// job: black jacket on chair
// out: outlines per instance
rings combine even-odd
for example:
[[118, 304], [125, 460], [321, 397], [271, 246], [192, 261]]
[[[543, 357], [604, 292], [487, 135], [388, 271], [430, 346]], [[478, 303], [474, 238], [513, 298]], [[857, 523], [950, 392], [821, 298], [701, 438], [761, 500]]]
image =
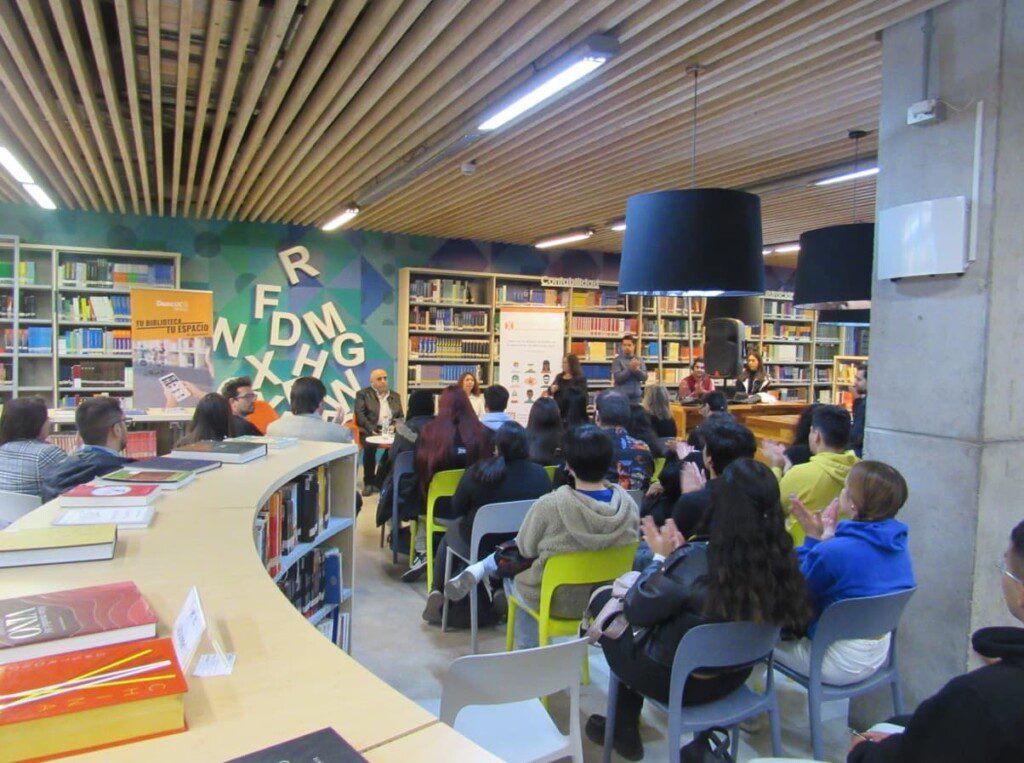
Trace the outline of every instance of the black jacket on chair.
[[[371, 386], [358, 391], [355, 397], [354, 408], [356, 423], [363, 437], [371, 435], [378, 431], [378, 424], [380, 412], [380, 403], [376, 390]], [[403, 410], [400, 398], [397, 392], [390, 390], [386, 399], [391, 409], [391, 417], [393, 421], [403, 417]]]

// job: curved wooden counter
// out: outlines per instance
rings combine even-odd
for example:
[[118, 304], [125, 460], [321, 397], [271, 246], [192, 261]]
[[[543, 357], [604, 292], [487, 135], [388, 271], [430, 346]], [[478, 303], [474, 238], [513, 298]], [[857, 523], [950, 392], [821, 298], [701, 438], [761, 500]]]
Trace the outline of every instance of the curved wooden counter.
[[[166, 637], [191, 585], [198, 587], [207, 618], [215, 624], [227, 650], [239, 655], [231, 677], [190, 678], [185, 704], [188, 730], [184, 733], [107, 749], [75, 758], [93, 761], [224, 761], [330, 725], [358, 750], [365, 751], [436, 726], [436, 718], [383, 682], [317, 632], [278, 590], [257, 555], [253, 538], [253, 519], [259, 507], [273, 491], [298, 474], [322, 464], [330, 464], [333, 494], [354, 505], [356, 447], [349, 445], [302, 443], [246, 465], [229, 465], [199, 476], [190, 486], [163, 495], [156, 504], [156, 516], [150, 529], [120, 531], [115, 558], [109, 561], [13, 568], [0, 571], [0, 598], [127, 580], [134, 581], [160, 617], [158, 635]], [[433, 730], [429, 738], [446, 737], [460, 740], [454, 760], [494, 760], [485, 752], [445, 727]], [[52, 501], [18, 520], [11, 529], [47, 526], [58, 507]], [[352, 586], [352, 554], [345, 551], [345, 586]], [[437, 755], [425, 748], [422, 759]], [[344, 531], [352, 539], [355, 526]]]

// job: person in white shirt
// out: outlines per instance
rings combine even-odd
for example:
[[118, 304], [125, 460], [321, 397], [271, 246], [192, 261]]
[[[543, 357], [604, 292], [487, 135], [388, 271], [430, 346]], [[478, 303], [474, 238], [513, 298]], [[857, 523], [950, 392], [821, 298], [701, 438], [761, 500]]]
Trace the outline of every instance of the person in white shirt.
[[472, 407], [478, 418], [482, 417], [485, 413], [484, 398], [481, 392], [479, 382], [476, 376], [470, 372], [466, 372], [459, 379], [458, 385], [468, 396]]
[[290, 411], [268, 425], [266, 434], [270, 436], [287, 437], [295, 437], [302, 440], [348, 443], [353, 441], [353, 431], [341, 424], [344, 413], [340, 408], [332, 422], [323, 421], [324, 401], [327, 393], [326, 388], [322, 381], [314, 377], [301, 377], [293, 383], [290, 394]]

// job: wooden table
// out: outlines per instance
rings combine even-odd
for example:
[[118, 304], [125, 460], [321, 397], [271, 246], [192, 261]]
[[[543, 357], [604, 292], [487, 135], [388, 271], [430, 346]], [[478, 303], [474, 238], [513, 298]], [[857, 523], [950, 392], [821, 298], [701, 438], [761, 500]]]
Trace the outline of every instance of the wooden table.
[[793, 442], [797, 425], [801, 416], [797, 414], [784, 414], [786, 415], [768, 416], [764, 415], [750, 416], [746, 418], [745, 424], [752, 431], [759, 442], [765, 438], [779, 441], [788, 446]]
[[[775, 404], [730, 404], [728, 409], [740, 423], [747, 423], [748, 418], [755, 416], [762, 417], [770, 417], [792, 415], [798, 415], [809, 405], [805, 403], [777, 403]], [[681, 438], [685, 436], [703, 420], [697, 406], [685, 406], [678, 404], [672, 404], [671, 409]]]
[[[386, 684], [320, 634], [280, 592], [257, 555], [253, 539], [253, 519], [261, 502], [293, 476], [326, 463], [331, 475], [331, 501], [354, 507], [356, 446], [305, 442], [291, 448], [271, 451], [267, 457], [245, 465], [227, 465], [197, 477], [192, 484], [162, 496], [156, 503], [156, 516], [150, 529], [120, 531], [115, 557], [108, 561], [12, 568], [0, 571], [0, 599], [124, 580], [134, 580], [159, 617], [158, 636], [167, 635], [191, 585], [198, 587], [208, 620], [214, 624], [227, 651], [238, 653], [234, 672], [229, 677], [190, 678], [184, 707], [189, 728], [186, 732], [83, 754], [74, 759], [102, 762], [220, 762], [330, 725], [359, 751], [376, 748], [439, 725], [434, 716]], [[10, 530], [47, 526], [58, 508], [54, 500], [16, 521]], [[433, 732], [458, 739], [459, 760], [491, 760], [487, 753], [449, 729]], [[352, 547], [353, 527], [344, 546], [345, 587], [353, 586]]]

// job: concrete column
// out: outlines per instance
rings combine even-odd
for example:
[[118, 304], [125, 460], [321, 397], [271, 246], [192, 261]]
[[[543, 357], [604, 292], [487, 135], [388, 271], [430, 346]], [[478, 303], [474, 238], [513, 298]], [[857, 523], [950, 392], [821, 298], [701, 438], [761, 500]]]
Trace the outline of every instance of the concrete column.
[[[911, 497], [900, 517], [908, 524], [919, 589], [904, 618], [900, 636], [902, 671], [909, 700], [916, 704], [952, 677], [978, 665], [970, 649], [969, 635], [979, 627], [1013, 622], [1002, 603], [998, 573], [993, 566], [1005, 550], [1010, 528], [1024, 517], [1024, 179], [1024, 0], [955, 0], [935, 8], [930, 95], [948, 103], [946, 120], [930, 126], [906, 126], [906, 108], [925, 97], [922, 91], [923, 16], [884, 30], [877, 210], [926, 199], [965, 195], [977, 206], [976, 259], [962, 276], [943, 276], [876, 282], [873, 287], [869, 406], [867, 411], [866, 457], [893, 463], [908, 479]], [[982, 102], [979, 194], [972, 192], [978, 102]], [[888, 699], [871, 703], [887, 713]]]

